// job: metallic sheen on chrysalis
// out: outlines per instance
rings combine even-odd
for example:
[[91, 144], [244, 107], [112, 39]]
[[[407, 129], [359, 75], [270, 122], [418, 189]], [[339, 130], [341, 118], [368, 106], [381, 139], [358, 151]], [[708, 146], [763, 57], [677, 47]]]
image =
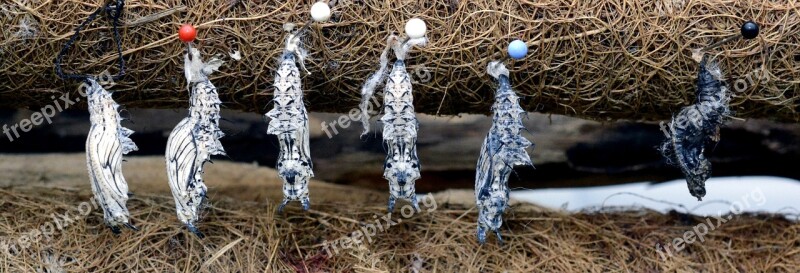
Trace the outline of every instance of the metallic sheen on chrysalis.
[[121, 118], [118, 112], [119, 105], [112, 99], [112, 95], [101, 86], [93, 79], [89, 78], [85, 80], [89, 85], [87, 92], [88, 108], [90, 114], [91, 126], [86, 143], [87, 165], [95, 199], [103, 209], [105, 223], [115, 234], [120, 232], [119, 226], [125, 226], [133, 230], [137, 230], [129, 221], [129, 213], [126, 207], [126, 202], [128, 198], [128, 187], [121, 169], [122, 155], [138, 149], [134, 142], [128, 137], [134, 132], [120, 125]]
[[495, 231], [498, 241], [502, 242], [499, 230], [502, 224], [502, 216], [508, 205], [509, 197], [508, 178], [514, 167], [526, 165], [532, 166], [532, 161], [526, 150], [532, 143], [520, 134], [525, 129], [522, 123], [522, 117], [527, 113], [519, 106], [519, 98], [511, 88], [509, 78], [509, 72], [502, 63], [496, 61], [490, 63], [487, 68], [488, 73], [498, 80], [499, 84], [492, 109], [493, 114], [492, 125], [483, 143], [476, 170], [475, 193], [477, 205], [479, 211], [477, 237], [481, 245], [485, 242], [487, 230]]
[[387, 153], [384, 166], [384, 178], [388, 180], [390, 192], [388, 210], [392, 212], [397, 198], [403, 198], [409, 200], [414, 207], [418, 210], [418, 202], [415, 190], [415, 181], [420, 178], [420, 166], [416, 147], [418, 124], [414, 111], [412, 89], [412, 85], [403, 60], [397, 60], [394, 65], [385, 85], [384, 100], [384, 115], [380, 120], [384, 124], [383, 137]]
[[419, 209], [415, 189], [415, 182], [421, 177], [420, 170], [420, 164], [416, 148], [418, 124], [415, 114], [413, 103], [413, 93], [410, 75], [408, 74], [404, 60], [407, 52], [415, 45], [423, 45], [428, 41], [425, 37], [409, 39], [402, 44], [397, 36], [391, 35], [387, 39], [387, 46], [380, 57], [380, 66], [377, 72], [370, 76], [362, 87], [361, 93], [362, 97], [360, 105], [361, 118], [364, 128], [362, 136], [369, 132], [369, 115], [367, 105], [379, 83], [386, 77], [385, 72], [388, 65], [388, 50], [392, 48], [397, 58], [385, 83], [384, 102], [384, 116], [379, 120], [384, 124], [383, 133], [384, 144], [387, 154], [384, 165], [384, 178], [388, 180], [390, 192], [388, 204], [388, 211], [393, 211], [397, 198], [408, 199], [415, 208]]
[[176, 206], [178, 219], [187, 226], [188, 230], [202, 238], [203, 234], [197, 229], [196, 224], [200, 217], [205, 202], [207, 189], [203, 181], [203, 165], [210, 160], [211, 155], [226, 155], [219, 139], [225, 135], [219, 128], [220, 108], [220, 101], [217, 90], [207, 77], [221, 66], [223, 61], [213, 58], [207, 63], [203, 62], [197, 49], [191, 47], [184, 57], [187, 83], [191, 91], [189, 116], [183, 119], [173, 130], [169, 137], [167, 144], [166, 156], [167, 174]]
[[299, 45], [299, 38], [296, 33], [287, 35], [286, 46], [274, 79], [274, 106], [272, 110], [265, 114], [265, 118], [270, 118], [268, 125], [267, 134], [277, 135], [280, 146], [280, 152], [277, 162], [278, 173], [283, 181], [283, 188], [284, 198], [277, 210], [281, 211], [291, 201], [300, 201], [304, 210], [308, 210], [310, 205], [308, 184], [310, 179], [314, 176], [310, 155], [309, 140], [309, 121], [307, 112], [304, 105], [300, 74], [297, 64], [299, 58], [299, 63], [304, 67], [303, 63], [306, 53]]

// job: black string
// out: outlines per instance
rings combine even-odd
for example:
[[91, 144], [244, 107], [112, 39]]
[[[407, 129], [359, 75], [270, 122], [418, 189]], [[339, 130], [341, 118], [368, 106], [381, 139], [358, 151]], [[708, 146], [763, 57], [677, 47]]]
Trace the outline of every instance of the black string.
[[101, 12], [105, 11], [107, 16], [112, 19], [112, 27], [119, 57], [119, 73], [111, 78], [114, 80], [119, 80], [124, 74], [124, 61], [121, 48], [121, 40], [118, 28], [120, 25], [120, 17], [121, 17], [124, 4], [124, 0], [116, 0], [115, 2], [109, 3], [94, 12], [83, 22], [77, 27], [74, 34], [70, 38], [66, 44], [59, 53], [55, 61], [55, 73], [62, 79], [76, 79], [85, 81], [86, 80], [95, 77], [91, 75], [71, 74], [65, 74], [62, 69], [61, 62], [79, 35], [81, 30], [87, 25], [91, 23]]

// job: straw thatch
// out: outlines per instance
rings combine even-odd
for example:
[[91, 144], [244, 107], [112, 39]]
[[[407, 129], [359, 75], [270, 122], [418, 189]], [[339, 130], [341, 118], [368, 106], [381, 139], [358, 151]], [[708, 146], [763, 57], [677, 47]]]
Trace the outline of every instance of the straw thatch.
[[[375, 68], [387, 33], [402, 31], [404, 22], [415, 16], [428, 21], [430, 44], [410, 54], [409, 65], [415, 81], [416, 111], [435, 114], [488, 113], [492, 101], [493, 83], [484, 71], [488, 61], [499, 58], [507, 42], [515, 38], [525, 39], [532, 48], [528, 59], [511, 63], [513, 79], [525, 110], [569, 115], [593, 119], [666, 119], [681, 107], [693, 102], [696, 67], [690, 51], [736, 33], [742, 22], [752, 19], [761, 25], [761, 36], [754, 40], [733, 42], [711, 52], [719, 59], [733, 91], [732, 109], [738, 117], [765, 117], [782, 121], [797, 121], [800, 27], [796, 4], [792, 1], [698, 0], [643, 1], [615, 0], [580, 1], [562, 0], [533, 1], [517, 0], [423, 0], [383, 1], [337, 0], [331, 22], [313, 27], [306, 44], [310, 50], [309, 71], [304, 83], [311, 111], [347, 112], [357, 106], [359, 86]], [[282, 46], [284, 22], [304, 23], [313, 0], [209, 1], [126, 1], [123, 49], [129, 72], [114, 88], [121, 103], [130, 107], [185, 107], [187, 98], [181, 69], [183, 44], [175, 38], [180, 23], [193, 23], [199, 27], [197, 46], [207, 55], [240, 52], [241, 60], [229, 59], [215, 79], [226, 107], [263, 113], [272, 96], [271, 82]], [[76, 26], [100, 5], [100, 1], [59, 1], [21, 0], [3, 4], [0, 74], [0, 106], [40, 108], [65, 91], [77, 97], [76, 84], [55, 79], [52, 62]], [[67, 57], [67, 70], [85, 73], [115, 72], [113, 46], [107, 19], [91, 24]]]
[[142, 231], [115, 236], [102, 225], [102, 212], [95, 208], [85, 218], [81, 212], [91, 208], [80, 204], [91, 199], [87, 176], [79, 174], [80, 154], [41, 156], [0, 156], [0, 176], [15, 187], [0, 189], [0, 242], [19, 241], [24, 235], [49, 224], [54, 225], [53, 215], [70, 215], [76, 222], [49, 236], [33, 236], [9, 255], [0, 252], [0, 271], [7, 272], [798, 272], [800, 268], [800, 224], [778, 215], [739, 214], [721, 225], [712, 219], [714, 226], [701, 243], [698, 239], [681, 251], [671, 250], [672, 256], [660, 257], [657, 246], [672, 242], [708, 219], [675, 212], [666, 214], [641, 209], [596, 211], [571, 214], [540, 208], [534, 205], [517, 203], [506, 214], [503, 230], [505, 244], [500, 245], [492, 238], [482, 247], [475, 240], [476, 215], [470, 191], [450, 191], [433, 195], [421, 212], [406, 218], [399, 211], [391, 218], [402, 222], [376, 234], [370, 242], [328, 255], [324, 249], [325, 243], [344, 238], [385, 215], [386, 193], [311, 181], [312, 211], [302, 212], [295, 203], [285, 214], [274, 213], [281, 196], [279, 182], [274, 171], [258, 166], [218, 162], [206, 170], [212, 203], [200, 227], [208, 237], [201, 240], [180, 227], [174, 213], [174, 203], [169, 195], [160, 157], [133, 157], [125, 166], [134, 196], [128, 203], [134, 222]]

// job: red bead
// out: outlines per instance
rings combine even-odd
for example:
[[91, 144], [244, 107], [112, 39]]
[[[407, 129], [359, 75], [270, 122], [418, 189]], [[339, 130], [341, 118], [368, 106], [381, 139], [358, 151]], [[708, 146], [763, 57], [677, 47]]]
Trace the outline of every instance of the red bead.
[[196, 35], [196, 29], [191, 25], [189, 24], [185, 24], [180, 27], [179, 32], [179, 38], [184, 42], [191, 42], [195, 39]]

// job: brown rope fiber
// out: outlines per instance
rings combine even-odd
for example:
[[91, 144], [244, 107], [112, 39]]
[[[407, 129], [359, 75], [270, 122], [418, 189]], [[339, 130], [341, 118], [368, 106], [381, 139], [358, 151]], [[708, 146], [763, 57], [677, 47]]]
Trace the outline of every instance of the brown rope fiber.
[[[180, 228], [174, 215], [174, 204], [168, 195], [137, 194], [128, 203], [139, 230], [115, 236], [102, 225], [102, 212], [96, 210], [85, 216], [78, 211], [78, 205], [92, 197], [90, 190], [63, 190], [49, 188], [0, 190], [0, 218], [9, 222], [0, 222], [0, 247], [11, 245], [10, 254], [0, 253], [0, 267], [12, 272], [787, 272], [800, 271], [800, 225], [780, 215], [758, 214], [743, 214], [717, 226], [705, 235], [702, 242], [695, 236], [692, 244], [682, 244], [679, 251], [671, 244], [702, 223], [718, 220], [674, 212], [666, 214], [644, 209], [595, 211], [570, 214], [544, 209], [531, 205], [517, 205], [509, 209], [503, 228], [505, 242], [502, 246], [492, 239], [481, 247], [475, 239], [476, 208], [439, 202], [436, 210], [428, 213], [427, 208], [410, 218], [392, 217], [403, 221], [368, 239], [362, 236], [363, 245], [354, 243], [333, 249], [330, 242], [347, 238], [367, 224], [375, 224], [374, 216], [385, 217], [385, 206], [347, 202], [318, 204], [315, 209], [304, 213], [294, 206], [285, 214], [275, 214], [275, 204], [250, 202], [217, 196], [214, 206], [207, 209], [202, 226], [208, 237], [202, 240]], [[77, 219], [66, 228], [47, 235], [28, 235], [64, 215]], [[19, 238], [31, 238], [21, 244]]]
[[[414, 80], [416, 111], [435, 114], [488, 113], [495, 87], [484, 71], [488, 61], [501, 58], [509, 41], [520, 37], [531, 46], [527, 59], [510, 63], [512, 80], [526, 110], [562, 114], [592, 119], [667, 119], [681, 107], [693, 102], [697, 63], [691, 59], [691, 51], [736, 33], [743, 22], [751, 19], [761, 26], [761, 36], [752, 40], [738, 40], [713, 50], [733, 91], [732, 108], [738, 118], [766, 118], [789, 122], [799, 121], [797, 102], [800, 71], [800, 6], [793, 1], [697, 0], [644, 1], [640, 0], [494, 0], [380, 1], [336, 0], [333, 19], [328, 23], [313, 26], [306, 39], [309, 74], [304, 80], [310, 111], [346, 112], [358, 106], [360, 84], [376, 69], [385, 38], [392, 31], [402, 31], [405, 21], [416, 16], [427, 21], [429, 44], [410, 53], [408, 63]], [[184, 46], [175, 36], [180, 23], [191, 23], [198, 27], [197, 47], [207, 56], [240, 51], [242, 60], [228, 59], [214, 79], [226, 107], [263, 113], [272, 96], [272, 79], [284, 38], [283, 23], [304, 23], [313, 0], [145, 1], [126, 1], [124, 16], [126, 27], [122, 29], [123, 51], [127, 67], [126, 76], [115, 83], [116, 99], [128, 107], [159, 108], [186, 108], [181, 56]], [[56, 79], [52, 66], [56, 55], [80, 22], [104, 3], [97, 1], [12, 0], [2, 2], [0, 53], [0, 107], [27, 107], [35, 109], [52, 102], [51, 96], [67, 91], [77, 97], [76, 83]], [[108, 68], [114, 74], [113, 38], [105, 18], [88, 26], [65, 59], [64, 68], [71, 73], [99, 73]]]

